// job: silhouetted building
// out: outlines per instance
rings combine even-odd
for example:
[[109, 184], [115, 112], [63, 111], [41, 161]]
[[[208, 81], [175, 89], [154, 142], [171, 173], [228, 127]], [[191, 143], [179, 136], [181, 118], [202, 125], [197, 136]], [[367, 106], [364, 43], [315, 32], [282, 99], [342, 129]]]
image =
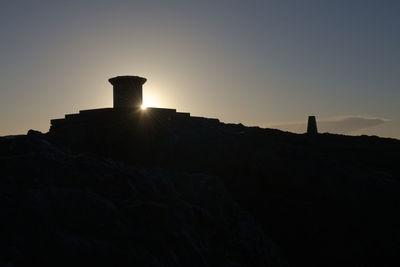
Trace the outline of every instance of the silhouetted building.
[[[180, 128], [202, 126], [213, 126], [219, 123], [218, 119], [191, 117], [189, 113], [182, 113], [178, 112], [174, 109], [158, 108], [153, 108], [141, 109], [143, 98], [142, 87], [147, 79], [136, 76], [118, 76], [108, 80], [113, 86], [113, 100], [114, 107], [88, 110], [82, 110], [75, 114], [66, 114], [64, 118], [51, 120], [51, 125], [49, 133], [51, 137], [69, 144], [74, 144], [77, 146], [89, 146], [94, 147], [98, 145], [105, 146], [109, 145], [111, 150], [116, 145], [123, 145], [134, 140], [140, 140], [144, 138], [151, 138], [151, 136], [163, 134], [167, 131], [171, 132], [175, 129]], [[141, 144], [135, 144], [136, 147]]]
[[316, 118], [315, 116], [310, 116], [308, 117], [307, 134], [312, 135], [314, 135], [318, 133], [317, 127]]
[[113, 102], [114, 108], [140, 108], [142, 105], [143, 99], [142, 86], [147, 80], [144, 78], [136, 76], [118, 76], [113, 78], [109, 79], [109, 81], [113, 86]]

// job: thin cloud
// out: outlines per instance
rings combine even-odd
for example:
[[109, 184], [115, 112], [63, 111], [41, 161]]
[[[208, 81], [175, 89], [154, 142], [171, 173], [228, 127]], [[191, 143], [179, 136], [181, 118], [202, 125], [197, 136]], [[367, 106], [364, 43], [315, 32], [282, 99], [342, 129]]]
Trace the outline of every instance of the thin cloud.
[[[377, 126], [385, 123], [391, 120], [388, 119], [375, 117], [363, 116], [336, 116], [338, 117], [333, 117], [321, 119], [317, 118], [318, 132], [325, 132], [345, 134], [351, 133], [360, 130]], [[276, 128], [287, 131], [302, 133], [306, 132], [307, 121], [302, 122], [280, 123], [266, 126], [272, 128]]]

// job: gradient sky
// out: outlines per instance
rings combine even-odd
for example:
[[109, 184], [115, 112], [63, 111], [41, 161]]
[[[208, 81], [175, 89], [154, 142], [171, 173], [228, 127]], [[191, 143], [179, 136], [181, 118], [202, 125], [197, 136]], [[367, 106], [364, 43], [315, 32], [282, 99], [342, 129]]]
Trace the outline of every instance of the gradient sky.
[[101, 1], [66, 1], [25, 1], [0, 1], [0, 135], [21, 134], [32, 128], [45, 132], [49, 129], [50, 119], [63, 117], [67, 113], [75, 113], [80, 110], [112, 106], [112, 88], [106, 79], [119, 75], [139, 75], [149, 79], [144, 86], [145, 103], [151, 106], [169, 107], [198, 116], [215, 117], [222, 121], [304, 132], [308, 114], [317, 116], [321, 131], [355, 134], [364, 134], [400, 138], [400, 114], [399, 110], [400, 90], [400, 1], [396, 0], [342, 0], [208, 1]]

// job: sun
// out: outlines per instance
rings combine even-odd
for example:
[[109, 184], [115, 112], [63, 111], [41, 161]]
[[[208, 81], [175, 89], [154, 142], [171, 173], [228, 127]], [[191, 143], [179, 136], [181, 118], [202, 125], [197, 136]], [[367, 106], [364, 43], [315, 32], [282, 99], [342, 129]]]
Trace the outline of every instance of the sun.
[[152, 107], [156, 107], [158, 106], [158, 102], [156, 98], [151, 95], [147, 94], [146, 94], [143, 99], [142, 105], [141, 106], [141, 110], [146, 110], [148, 108]]

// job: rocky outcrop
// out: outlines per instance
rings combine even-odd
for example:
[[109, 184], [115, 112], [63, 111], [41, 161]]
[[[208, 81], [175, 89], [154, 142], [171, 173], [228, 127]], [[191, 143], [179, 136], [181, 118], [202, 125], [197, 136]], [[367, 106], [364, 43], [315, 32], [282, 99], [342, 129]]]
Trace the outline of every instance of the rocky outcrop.
[[7, 219], [0, 222], [1, 236], [5, 237], [1, 247], [3, 262], [39, 263], [50, 266], [60, 258], [65, 260], [65, 265], [72, 264], [74, 259], [97, 260], [96, 264], [123, 265], [121, 260], [141, 266], [163, 265], [168, 266], [272, 266], [288, 264], [294, 266], [399, 266], [398, 247], [400, 236], [398, 211], [400, 206], [400, 166], [398, 162], [399, 140], [367, 136], [356, 137], [330, 134], [301, 135], [256, 127], [246, 127], [240, 124], [227, 124], [194, 119], [159, 124], [150, 119], [142, 126], [127, 124], [118, 128], [103, 128], [87, 138], [80, 139], [31, 131], [25, 136], [2, 138], [0, 142], [0, 166], [3, 171], [0, 182], [1, 212]]
[[130, 164], [89, 153], [76, 153], [50, 143], [41, 133], [30, 131], [28, 136], [0, 137], [0, 165], [1, 169], [0, 188], [0, 260], [1, 266], [71, 266], [75, 265], [112, 266], [286, 266], [286, 261], [278, 246], [271, 240], [258, 223], [231, 198], [218, 177], [197, 173], [182, 172]]

